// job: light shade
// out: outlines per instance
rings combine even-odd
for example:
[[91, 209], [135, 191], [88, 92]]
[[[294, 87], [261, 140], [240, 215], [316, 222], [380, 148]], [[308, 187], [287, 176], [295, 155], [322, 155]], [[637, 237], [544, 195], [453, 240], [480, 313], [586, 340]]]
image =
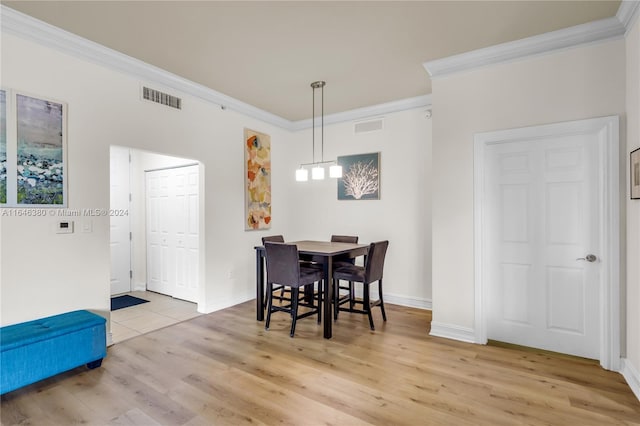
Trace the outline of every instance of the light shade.
[[323, 180], [325, 176], [325, 171], [323, 167], [317, 166], [312, 168], [312, 179], [317, 180]]
[[308, 179], [308, 170], [303, 168], [301, 168], [296, 170], [296, 181], [307, 181]]
[[329, 176], [332, 178], [341, 178], [342, 176], [342, 166], [338, 165], [331, 165], [329, 171]]

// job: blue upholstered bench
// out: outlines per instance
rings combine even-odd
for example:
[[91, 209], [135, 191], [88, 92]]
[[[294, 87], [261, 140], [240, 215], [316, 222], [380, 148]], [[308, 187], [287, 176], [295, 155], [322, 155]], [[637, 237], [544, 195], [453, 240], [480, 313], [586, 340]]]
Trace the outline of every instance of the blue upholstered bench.
[[103, 317], [84, 310], [80, 310], [0, 328], [0, 395], [43, 379], [85, 364], [91, 369], [99, 367], [106, 354], [106, 321]]

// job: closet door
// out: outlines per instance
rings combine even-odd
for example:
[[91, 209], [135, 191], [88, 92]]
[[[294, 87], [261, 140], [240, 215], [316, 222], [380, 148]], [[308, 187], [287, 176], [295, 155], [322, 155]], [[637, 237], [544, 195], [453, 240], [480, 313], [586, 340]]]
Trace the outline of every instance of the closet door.
[[146, 172], [147, 222], [147, 289], [192, 302], [198, 302], [199, 274], [199, 219], [198, 215], [199, 199], [199, 182], [198, 165]]

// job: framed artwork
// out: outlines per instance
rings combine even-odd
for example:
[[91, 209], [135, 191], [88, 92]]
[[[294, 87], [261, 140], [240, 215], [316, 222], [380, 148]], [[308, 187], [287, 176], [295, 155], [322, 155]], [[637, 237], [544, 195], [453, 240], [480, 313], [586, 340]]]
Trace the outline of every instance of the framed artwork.
[[16, 205], [66, 206], [65, 116], [66, 107], [61, 103], [29, 96], [17, 93], [15, 99], [16, 116], [17, 162], [17, 196]]
[[271, 229], [271, 153], [270, 136], [245, 128], [244, 133], [245, 159], [245, 230], [252, 230]]
[[380, 199], [380, 152], [372, 153], [343, 156], [337, 158], [337, 164], [342, 166], [343, 176], [337, 180], [337, 194], [338, 200], [355, 200]]
[[3, 88], [0, 92], [0, 205], [7, 207], [67, 207], [66, 132], [66, 104], [21, 93]]
[[0, 204], [7, 204], [7, 95], [6, 90], [0, 88]]
[[631, 199], [640, 199], [640, 147], [630, 153], [630, 195]]

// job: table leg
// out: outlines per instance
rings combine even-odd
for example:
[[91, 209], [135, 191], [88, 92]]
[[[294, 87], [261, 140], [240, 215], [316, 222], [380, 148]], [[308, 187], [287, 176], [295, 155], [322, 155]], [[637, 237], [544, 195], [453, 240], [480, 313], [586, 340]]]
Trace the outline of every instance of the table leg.
[[332, 338], [332, 327], [333, 317], [332, 313], [333, 291], [332, 262], [332, 257], [328, 256], [323, 266], [324, 273], [323, 298], [323, 312], [324, 338]]
[[256, 317], [257, 321], [264, 321], [264, 258], [262, 250], [256, 250]]

